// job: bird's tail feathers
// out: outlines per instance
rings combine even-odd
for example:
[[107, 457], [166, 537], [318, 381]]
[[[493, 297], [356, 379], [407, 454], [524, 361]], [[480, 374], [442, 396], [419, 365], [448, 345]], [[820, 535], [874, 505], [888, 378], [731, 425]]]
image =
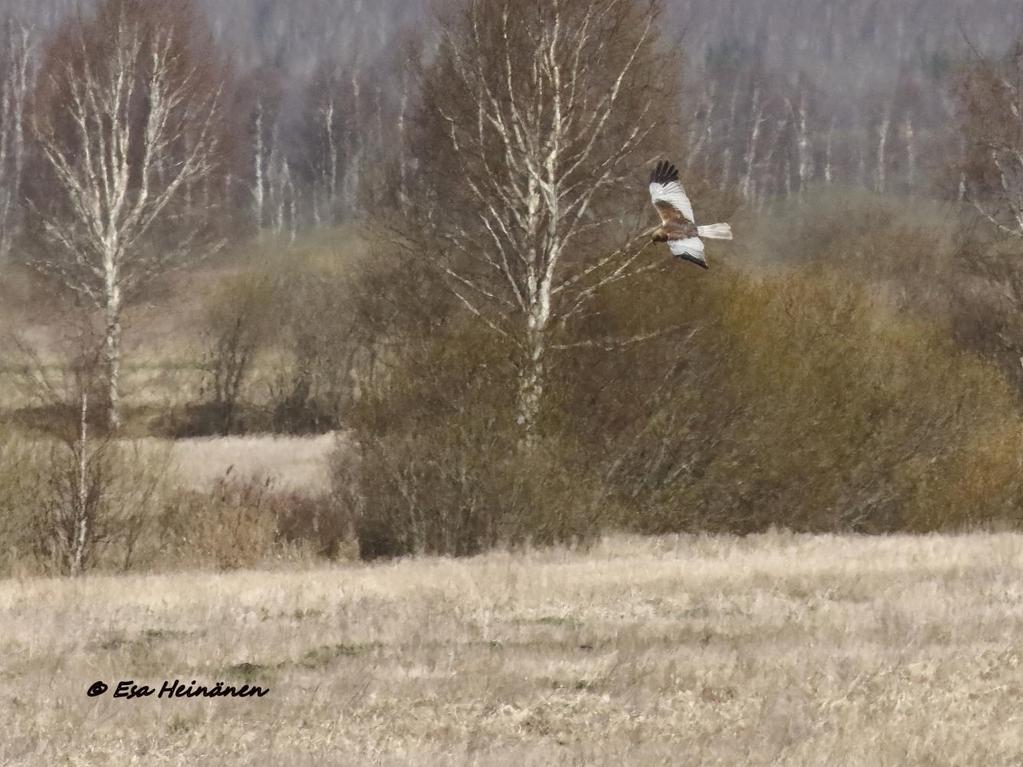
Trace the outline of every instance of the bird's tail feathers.
[[733, 239], [732, 229], [729, 223], [718, 223], [716, 224], [706, 225], [698, 227], [698, 236], [710, 239], [729, 240]]

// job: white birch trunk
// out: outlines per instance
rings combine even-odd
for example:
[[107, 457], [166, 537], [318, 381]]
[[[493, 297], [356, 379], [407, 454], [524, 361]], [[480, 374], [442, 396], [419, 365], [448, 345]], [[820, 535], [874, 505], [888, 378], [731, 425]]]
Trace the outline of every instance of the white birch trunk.
[[826, 141], [825, 152], [825, 160], [824, 175], [825, 183], [829, 185], [833, 183], [833, 142], [835, 122], [833, 118], [830, 123]]
[[702, 156], [704, 148], [708, 144], [713, 146], [713, 127], [715, 98], [717, 83], [712, 81], [704, 90], [702, 98], [704, 121], [702, 125], [694, 121], [690, 127], [685, 162], [685, 167], [689, 169], [696, 166]]
[[409, 75], [407, 67], [403, 70], [402, 87], [398, 118], [398, 141], [399, 153], [398, 164], [399, 180], [398, 203], [403, 213], [407, 210], [409, 202], [407, 194], [408, 176], [408, 159], [406, 154], [407, 140], [407, 115], [410, 91]]
[[728, 126], [727, 144], [722, 161], [722, 166], [721, 185], [722, 189], [726, 188], [730, 180], [734, 155], [733, 145], [735, 140], [737, 111], [738, 107], [739, 89], [735, 87], [730, 104], [728, 120]]
[[729, 173], [731, 165], [732, 155], [732, 147], [726, 146], [722, 153], [722, 172], [720, 185], [720, 189], [723, 191], [727, 189], [729, 181]]
[[108, 425], [111, 430], [118, 430], [122, 424], [120, 388], [121, 367], [122, 307], [122, 295], [115, 262], [112, 258], [108, 264], [107, 282], [106, 287], [104, 357], [107, 371], [108, 417]]
[[916, 184], [916, 168], [917, 158], [916, 153], [915, 134], [912, 117], [907, 115], [905, 123], [904, 136], [906, 145], [907, 167], [907, 183], [909, 191], [913, 191]]
[[759, 100], [759, 89], [754, 87], [751, 110], [752, 120], [746, 151], [744, 176], [740, 187], [743, 197], [748, 200], [752, 199], [753, 174], [756, 166], [761, 127], [763, 120]]
[[890, 114], [891, 107], [888, 104], [885, 108], [879, 128], [879, 133], [877, 155], [877, 166], [876, 175], [877, 183], [876, 188], [879, 194], [885, 194], [886, 190], [886, 170], [887, 158], [886, 151], [891, 119]]
[[811, 144], [809, 136], [807, 106], [805, 90], [801, 95], [800, 101], [798, 125], [798, 170], [799, 192], [802, 196], [813, 174]]
[[254, 197], [254, 210], [253, 215], [258, 229], [262, 229], [265, 221], [265, 189], [264, 170], [266, 166], [264, 142], [263, 123], [264, 116], [262, 102], [256, 105], [254, 166], [255, 178], [253, 193]]
[[[195, 227], [181, 227], [173, 243], [161, 238], [158, 248], [148, 238], [156, 224], [172, 213], [195, 224], [200, 222], [188, 205], [188, 191], [211, 174], [219, 145], [212, 128], [218, 112], [219, 92], [195, 93], [191, 75], [175, 80], [181, 64], [171, 34], [156, 30], [148, 33], [122, 16], [117, 28], [110, 31], [114, 44], [106, 59], [95, 62], [84, 38], [77, 41], [85, 73], [71, 64], [54, 75], [68, 91], [66, 103], [49, 105], [50, 111], [41, 111], [33, 125], [42, 157], [48, 163], [61, 204], [40, 210], [43, 226], [53, 257], [34, 264], [92, 303], [102, 312], [105, 326], [103, 354], [108, 378], [109, 424], [114, 430], [121, 424], [120, 389], [122, 314], [131, 293], [180, 260], [202, 255]], [[66, 119], [75, 134], [69, 139], [59, 126]]]
[[[455, 80], [450, 86], [476, 95], [456, 120], [448, 114], [442, 99], [434, 107], [448, 137], [443, 150], [462, 165], [466, 205], [471, 206], [473, 224], [447, 223], [445, 215], [429, 219], [450, 250], [439, 263], [453, 293], [478, 320], [522, 349], [515, 416], [524, 446], [533, 445], [538, 440], [552, 346], [552, 328], [577, 314], [601, 286], [638, 272], [634, 264], [642, 248], [633, 243], [566, 269], [565, 253], [582, 234], [607, 223], [594, 216], [593, 205], [602, 190], [615, 188], [635, 172], [633, 155], [649, 127], [644, 117], [647, 107], [629, 115], [633, 128], [611, 142], [605, 138], [623, 107], [628, 76], [642, 47], [651, 41], [655, 15], [645, 14], [635, 47], [630, 43], [620, 71], [596, 74], [609, 25], [608, 14], [627, 13], [619, 0], [596, 0], [567, 24], [562, 16], [559, 0], [541, 6], [549, 17], [535, 29], [535, 56], [525, 57], [509, 46], [511, 19], [519, 7], [507, 1], [497, 17], [470, 1], [466, 42], [450, 51]], [[500, 37], [490, 38], [479, 31], [485, 25], [499, 25]], [[501, 171], [494, 174], [490, 165], [501, 162]]]
[[76, 492], [71, 500], [74, 506], [72, 518], [74, 524], [73, 528], [70, 573], [71, 577], [77, 577], [83, 572], [90, 533], [89, 524], [88, 493], [88, 392], [83, 389], [80, 396], [80, 413], [77, 463]]
[[336, 105], [333, 96], [329, 100], [324, 118], [328, 153], [328, 192], [327, 196], [328, 206], [326, 216], [331, 222], [336, 214], [338, 196], [338, 178], [340, 157], [336, 131]]
[[532, 446], [536, 442], [538, 421], [544, 392], [546, 341], [546, 324], [538, 312], [529, 316], [526, 339], [526, 351], [527, 357], [520, 373], [519, 400], [517, 421], [523, 432], [525, 444]]
[[34, 82], [34, 43], [31, 32], [27, 27], [11, 27], [7, 42], [6, 74], [0, 82], [0, 261], [4, 260], [9, 253], [20, 222], [21, 191], [26, 156], [24, 134], [27, 101]]
[[867, 163], [866, 158], [868, 150], [866, 143], [868, 137], [864, 137], [858, 148], [857, 171], [857, 178], [860, 186], [866, 189], [870, 188], [867, 177]]
[[357, 64], [353, 65], [350, 80], [352, 95], [351, 107], [355, 129], [346, 133], [350, 146], [346, 156], [348, 158], [345, 181], [345, 206], [348, 213], [354, 212], [357, 208], [357, 191], [364, 151], [361, 100], [361, 83]]
[[[968, 195], [967, 182], [967, 176], [965, 170], [961, 170], [958, 178], [957, 201], [961, 203], [965, 201]], [[967, 159], [967, 146], [966, 137], [960, 138], [960, 164], [964, 169]]]

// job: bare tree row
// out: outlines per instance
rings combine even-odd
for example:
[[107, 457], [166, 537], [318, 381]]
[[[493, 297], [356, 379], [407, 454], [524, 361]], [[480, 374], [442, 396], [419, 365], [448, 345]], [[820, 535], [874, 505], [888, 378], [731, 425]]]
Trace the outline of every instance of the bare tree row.
[[[1002, 0], [971, 2], [792, 0], [776, 2], [694, 0], [671, 6], [660, 30], [675, 40], [689, 62], [685, 109], [698, 115], [684, 150], [687, 165], [714, 169], [722, 184], [736, 184], [753, 203], [803, 190], [812, 182], [854, 185], [880, 191], [930, 191], [932, 149], [943, 140], [952, 115], [948, 76], [969, 53], [967, 38], [985, 52], [1004, 50], [1023, 14], [1018, 4]], [[313, 0], [297, 5], [280, 0], [200, 2], [215, 42], [233, 64], [231, 111], [240, 140], [235, 141], [231, 180], [234, 203], [254, 226], [288, 235], [310, 226], [336, 223], [365, 213], [406, 165], [396, 153], [409, 118], [410, 83], [405, 62], [437, 45], [425, 2], [366, 2], [362, 0]], [[72, 4], [60, 0], [10, 4], [9, 13], [37, 59]], [[5, 115], [24, 104], [12, 98], [24, 81], [5, 86], [13, 102], [0, 108]], [[18, 62], [4, 60], [5, 81], [17, 76]], [[10, 43], [5, 58], [16, 59], [24, 45]], [[0, 117], [0, 122], [11, 126], [19, 120]]]

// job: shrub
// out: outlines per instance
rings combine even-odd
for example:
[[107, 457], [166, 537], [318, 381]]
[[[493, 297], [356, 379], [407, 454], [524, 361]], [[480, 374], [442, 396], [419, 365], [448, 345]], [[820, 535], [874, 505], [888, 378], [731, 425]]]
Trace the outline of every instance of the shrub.
[[[336, 495], [346, 494], [364, 558], [425, 552], [464, 555], [516, 541], [555, 542], [590, 536], [612, 525], [647, 533], [698, 531], [748, 533], [779, 526], [804, 531], [926, 531], [1019, 520], [1020, 486], [1015, 469], [1021, 422], [1010, 387], [994, 366], [958, 348], [935, 327], [877, 297], [843, 270], [810, 267], [794, 272], [756, 277], [719, 269], [712, 274], [674, 271], [640, 277], [609, 292], [586, 322], [563, 330], [551, 355], [539, 444], [524, 451], [513, 417], [516, 380], [513, 347], [496, 342], [484, 327], [450, 318], [434, 331], [412, 334], [352, 413], [360, 460], [337, 463]], [[643, 343], [579, 344], [575, 341], [651, 336]]]
[[220, 477], [210, 490], [181, 490], [167, 501], [162, 517], [160, 538], [164, 543], [163, 555], [158, 559], [163, 565], [174, 566], [210, 567], [225, 570], [255, 567], [275, 559], [313, 556], [340, 557], [350, 537], [345, 518], [338, 514], [339, 508], [324, 497], [310, 497], [297, 492], [276, 489], [270, 480], [256, 477], [241, 479], [228, 476]]
[[248, 480], [244, 481], [224, 477], [219, 480], [211, 492], [184, 491], [171, 501], [163, 516], [164, 538], [173, 542], [167, 558], [174, 562], [194, 566], [233, 569], [254, 566], [275, 554], [277, 541], [277, 511], [269, 481]]
[[[48, 439], [27, 439], [9, 431], [0, 438], [0, 573], [76, 573], [91, 569], [125, 571], [147, 562], [161, 546], [158, 530], [159, 510], [170, 492], [169, 453], [165, 450], [142, 450], [137, 444], [99, 443], [86, 446], [85, 475], [81, 474], [77, 444]], [[83, 540], [72, 540], [80, 531], [76, 525], [82, 512], [88, 523]], [[78, 505], [84, 496], [85, 507]]]
[[289, 276], [279, 291], [281, 348], [268, 385], [272, 430], [277, 433], [296, 434], [326, 433], [339, 428], [351, 399], [353, 358], [352, 335], [354, 331], [347, 279], [323, 270], [310, 270]]
[[244, 396], [258, 356], [271, 341], [273, 328], [273, 280], [262, 271], [228, 276], [214, 289], [206, 303], [204, 332], [206, 347], [202, 360], [203, 380], [199, 393], [199, 401], [188, 406], [175, 431], [177, 436], [203, 436], [213, 434], [226, 435], [250, 429], [255, 425], [247, 421]]
[[338, 504], [329, 496], [311, 496], [296, 492], [288, 492], [280, 495], [277, 501], [280, 505], [277, 521], [277, 536], [280, 541], [307, 547], [317, 555], [333, 560], [344, 556], [347, 545], [355, 538], [345, 507]]
[[588, 540], [598, 532], [593, 493], [588, 493], [585, 483], [565, 472], [558, 447], [544, 444], [522, 453], [513, 446], [502, 446], [503, 436], [476, 439], [472, 445], [450, 440], [447, 435], [435, 432], [421, 435], [400, 435], [364, 441], [358, 478], [360, 512], [356, 517], [355, 528], [362, 558], [424, 554], [472, 555], [500, 545], [540, 544]]
[[0, 429], [0, 574], [5, 576], [18, 572], [29, 572], [38, 571], [38, 564], [33, 557], [34, 543], [32, 537], [33, 504], [32, 495], [34, 488], [33, 454], [25, 440], [9, 429]]
[[373, 383], [353, 411], [357, 448], [356, 460], [341, 453], [334, 470], [335, 497], [350, 511], [363, 558], [424, 553], [470, 555], [501, 544], [512, 545], [529, 540], [543, 544], [590, 537], [596, 530], [589, 519], [595, 508], [586, 475], [566, 474], [565, 451], [555, 440], [545, 440], [529, 451], [521, 449], [519, 432], [512, 420], [515, 373], [501, 347], [472, 325], [462, 325], [442, 340], [416, 340], [409, 343], [401, 360]]
[[[909, 317], [898, 317], [843, 274], [818, 270], [763, 278], [731, 276], [700, 286], [701, 296], [691, 304], [665, 296], [673, 287], [650, 282], [640, 287], [648, 305], [666, 306], [660, 321], [690, 328], [692, 333], [669, 336], [619, 357], [588, 361], [591, 379], [566, 407], [574, 414], [586, 407], [603, 416], [593, 423], [578, 417], [565, 422], [583, 425], [591, 444], [602, 436], [610, 445], [604, 478], [613, 488], [612, 497], [632, 508], [629, 525], [642, 531], [707, 530], [749, 532], [779, 525], [801, 530], [932, 530], [956, 526], [975, 516], [1015, 515], [1016, 482], [1009, 467], [1013, 434], [1019, 435], [1020, 421], [1009, 386], [993, 366], [957, 348], [933, 328]], [[948, 504], [946, 478], [969, 470], [973, 489], [959, 493], [959, 507]], [[606, 310], [631, 323], [627, 308], [612, 304]], [[639, 306], [638, 296], [620, 295], [616, 300]]]
[[267, 431], [291, 434], [325, 433], [338, 428], [351, 395], [353, 310], [347, 297], [349, 277], [321, 263], [316, 250], [309, 252], [291, 252], [287, 262], [266, 259], [254, 269], [224, 277], [206, 299], [204, 377], [198, 400], [187, 407], [173, 432], [177, 437]]

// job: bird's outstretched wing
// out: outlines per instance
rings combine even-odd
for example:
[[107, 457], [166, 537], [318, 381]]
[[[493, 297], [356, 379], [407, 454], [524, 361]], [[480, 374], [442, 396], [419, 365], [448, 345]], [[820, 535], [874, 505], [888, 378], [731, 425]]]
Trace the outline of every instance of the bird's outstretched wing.
[[666, 161], [661, 161], [657, 165], [651, 175], [650, 192], [652, 201], [658, 212], [664, 224], [695, 223], [692, 205], [679, 180], [678, 171], [674, 165]]
[[704, 243], [699, 237], [693, 237], [689, 238], [676, 240], [669, 240], [668, 245], [671, 252], [676, 257], [690, 262], [704, 269], [709, 269], [706, 261]]

